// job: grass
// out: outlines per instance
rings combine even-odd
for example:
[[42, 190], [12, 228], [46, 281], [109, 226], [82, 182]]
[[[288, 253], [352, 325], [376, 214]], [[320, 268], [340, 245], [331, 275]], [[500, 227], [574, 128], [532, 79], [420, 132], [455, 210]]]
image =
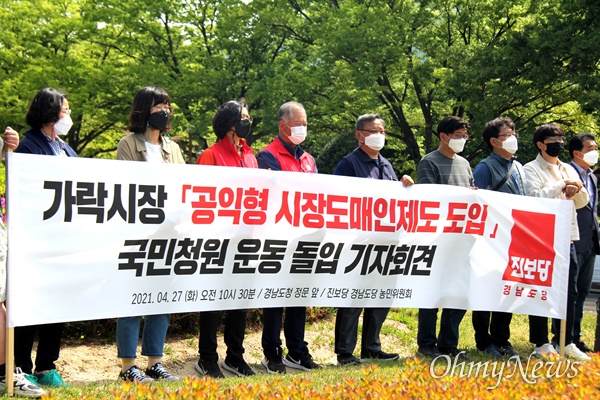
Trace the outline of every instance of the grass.
[[[411, 373], [411, 368], [415, 368], [412, 357], [416, 351], [417, 309], [392, 309], [382, 331], [382, 342], [384, 351], [396, 351], [403, 355], [399, 362], [375, 363], [377, 368], [365, 370], [363, 366], [338, 367], [328, 366], [324, 369], [308, 373], [302, 372], [275, 376], [262, 373], [250, 378], [230, 378], [219, 381], [212, 386], [216, 393], [222, 396], [229, 390], [245, 390], [252, 386], [260, 386], [262, 390], [269, 391], [276, 387], [291, 387], [302, 385], [297, 382], [299, 378], [305, 380], [310, 390], [325, 391], [329, 386], [343, 384], [349, 380], [360, 380], [367, 376], [380, 382], [397, 382], [399, 373]], [[90, 384], [82, 386], [73, 386], [49, 391], [50, 398], [59, 399], [81, 398], [96, 399], [111, 399], [116, 397], [114, 393], [123, 390], [123, 385], [117, 382], [100, 384]], [[511, 326], [511, 341], [514, 347], [521, 355], [526, 356], [531, 352], [532, 346], [528, 341], [529, 330], [527, 316], [514, 314]], [[475, 347], [471, 317], [471, 312], [467, 312], [460, 328], [460, 345], [475, 362], [488, 360]], [[319, 344], [329, 346], [333, 352], [333, 338], [334, 315], [309, 324], [306, 330], [318, 331], [310, 345]], [[591, 348], [594, 344], [594, 334], [596, 326], [596, 314], [586, 313], [583, 322], [584, 340]], [[178, 389], [184, 392], [194, 385], [193, 381], [182, 381], [172, 383], [160, 382], [153, 383], [153, 388], [171, 391]], [[426, 391], [430, 385], [437, 387], [438, 383], [429, 375], [420, 384]], [[149, 398], [154, 396], [144, 391], [136, 395], [122, 398]], [[399, 342], [401, 349], [387, 346], [398, 346]], [[595, 371], [596, 377], [600, 375], [600, 371]], [[599, 364], [594, 362], [595, 367]]]

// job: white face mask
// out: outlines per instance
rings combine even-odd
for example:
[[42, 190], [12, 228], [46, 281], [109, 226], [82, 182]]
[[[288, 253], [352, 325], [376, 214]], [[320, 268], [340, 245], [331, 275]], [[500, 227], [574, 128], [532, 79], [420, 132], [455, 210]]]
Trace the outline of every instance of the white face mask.
[[384, 147], [385, 143], [385, 135], [381, 133], [376, 133], [378, 134], [372, 134], [366, 137], [363, 135], [364, 140], [364, 144], [368, 147], [376, 151], [380, 150]]
[[597, 164], [598, 160], [598, 152], [597, 150], [593, 150], [583, 154], [583, 160], [590, 166]]
[[69, 114], [65, 117], [60, 119], [55, 123], [54, 128], [54, 132], [58, 135], [63, 135], [67, 134], [73, 125], [73, 122]]
[[463, 151], [466, 142], [466, 138], [454, 139], [451, 138], [448, 144], [448, 145], [455, 153], [459, 153]]
[[502, 142], [502, 148], [509, 152], [511, 154], [515, 154], [518, 149], [518, 142], [517, 138], [513, 135], [510, 135], [506, 140]]
[[290, 127], [291, 133], [289, 137], [290, 141], [296, 145], [298, 145], [304, 141], [306, 137], [307, 131], [307, 127], [305, 126], [292, 126], [294, 127]]

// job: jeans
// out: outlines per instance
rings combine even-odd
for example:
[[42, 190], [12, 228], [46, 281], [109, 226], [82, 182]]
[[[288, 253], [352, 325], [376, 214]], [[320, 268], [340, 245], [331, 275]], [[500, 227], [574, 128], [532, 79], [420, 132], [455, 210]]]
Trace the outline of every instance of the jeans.
[[[162, 357], [167, 332], [170, 320], [170, 314], [161, 314], [157, 315], [151, 315], [145, 316], [142, 338], [142, 355], [152, 357]], [[135, 359], [138, 342], [140, 328], [141, 316], [131, 317], [119, 318], [117, 321], [117, 338], [118, 358], [125, 359]]]
[[573, 341], [577, 343], [581, 341], [581, 323], [583, 316], [583, 312], [586, 298], [590, 291], [592, 283], [596, 254], [587, 254], [577, 253], [578, 264], [577, 289], [577, 296], [575, 304], [575, 310], [573, 328]]
[[271, 359], [277, 356], [282, 356], [281, 341], [280, 335], [282, 322], [284, 327], [284, 334], [289, 355], [297, 359], [308, 353], [308, 349], [307, 344], [304, 340], [306, 313], [306, 307], [287, 307], [285, 310], [285, 320], [283, 320], [284, 308], [269, 308], [263, 309], [263, 321], [262, 344], [264, 354], [267, 359]]
[[467, 310], [452, 309], [446, 308], [442, 310], [440, 325], [439, 339], [436, 334], [436, 328], [438, 309], [419, 309], [418, 320], [417, 342], [419, 347], [437, 346], [443, 352], [457, 349], [459, 337], [459, 326]]
[[35, 325], [31, 326], [15, 327], [14, 350], [15, 366], [20, 367], [25, 374], [33, 374], [33, 363], [31, 357], [35, 334], [39, 329], [39, 338], [35, 366], [35, 371], [38, 372], [49, 370], [56, 369], [55, 362], [59, 357], [63, 323], [53, 323], [55, 324]]
[[[227, 352], [226, 361], [234, 363], [243, 361], [243, 355], [244, 351], [243, 342], [245, 334], [247, 310], [230, 310], [224, 311], [226, 314], [224, 326], [224, 340], [227, 347]], [[200, 330], [199, 337], [199, 353], [201, 361], [218, 361], [217, 344], [217, 335], [218, 327], [221, 321], [221, 311], [206, 311], [199, 314], [199, 326]]]
[[[358, 323], [362, 308], [339, 308], [337, 311], [335, 327], [335, 353], [339, 355], [344, 354], [352, 354], [356, 346], [358, 330]], [[361, 357], [369, 357], [369, 355], [381, 351], [381, 343], [379, 337], [381, 328], [389, 312], [389, 308], [365, 308], [363, 316], [363, 324], [361, 346]]]

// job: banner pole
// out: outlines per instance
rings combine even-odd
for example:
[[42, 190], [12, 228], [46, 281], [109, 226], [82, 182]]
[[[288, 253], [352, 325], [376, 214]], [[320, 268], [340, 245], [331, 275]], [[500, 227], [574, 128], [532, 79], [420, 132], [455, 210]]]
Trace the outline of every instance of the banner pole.
[[10, 397], [14, 396], [14, 339], [14, 328], [7, 328], [5, 325], [6, 333], [6, 385], [7, 393]]
[[566, 336], [566, 319], [562, 319], [561, 321], [560, 328], [560, 338], [559, 343], [560, 349], [559, 353], [561, 357], [564, 357], [564, 352], [566, 339], [565, 334]]
[[[7, 393], [10, 397], [14, 397], [14, 373], [15, 369], [14, 362], [14, 328], [8, 328], [8, 318], [6, 318], [4, 327], [5, 331], [5, 367], [6, 389]], [[6, 190], [5, 199], [8, 199], [8, 161], [5, 165], [5, 176]], [[7, 278], [6, 283], [6, 289], [8, 294], [8, 246], [7, 244], [6, 269]], [[6, 148], [7, 152], [12, 153], [13, 149], [8, 146], [4, 145], [4, 148]], [[7, 211], [8, 209], [8, 203], [6, 202]], [[5, 310], [7, 317], [7, 309], [6, 312]], [[8, 216], [7, 221], [8, 223]]]

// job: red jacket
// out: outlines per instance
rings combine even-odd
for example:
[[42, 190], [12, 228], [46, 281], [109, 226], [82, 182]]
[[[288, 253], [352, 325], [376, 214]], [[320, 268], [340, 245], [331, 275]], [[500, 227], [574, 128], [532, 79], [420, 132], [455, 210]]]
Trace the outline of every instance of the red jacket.
[[242, 155], [241, 157], [227, 137], [224, 138], [208, 148], [201, 154], [197, 160], [196, 164], [226, 166], [252, 168], [258, 168], [258, 163], [253, 153], [254, 151], [246, 144], [245, 140], [241, 139], [242, 147]]
[[316, 166], [313, 157], [306, 151], [300, 156], [300, 160], [296, 159], [284, 146], [278, 138], [276, 137], [270, 144], [263, 149], [263, 151], [267, 151], [273, 155], [279, 163], [282, 171], [317, 173]]

